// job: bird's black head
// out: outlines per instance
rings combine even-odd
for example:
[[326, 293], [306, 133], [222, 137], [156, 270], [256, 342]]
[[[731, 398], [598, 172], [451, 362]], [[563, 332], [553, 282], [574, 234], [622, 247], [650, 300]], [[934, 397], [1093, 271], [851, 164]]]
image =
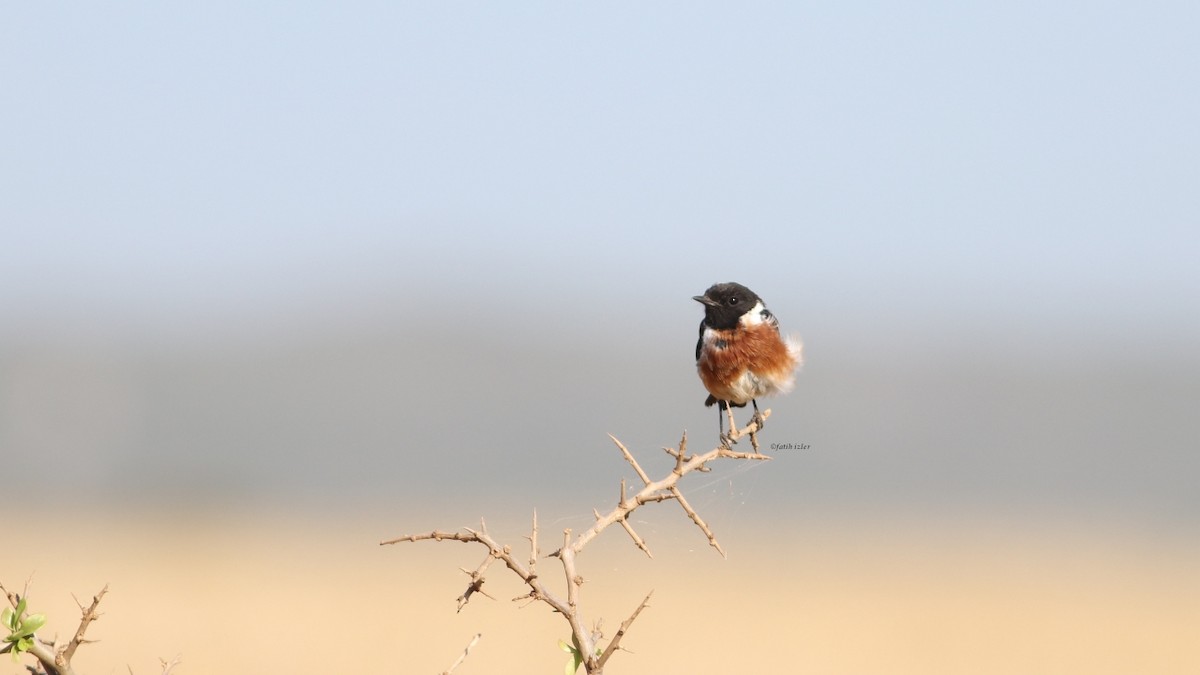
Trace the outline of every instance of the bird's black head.
[[737, 283], [718, 283], [707, 289], [703, 296], [694, 296], [693, 299], [705, 305], [705, 323], [709, 326], [716, 329], [731, 329], [736, 327], [741, 316], [753, 308], [761, 299], [751, 290]]

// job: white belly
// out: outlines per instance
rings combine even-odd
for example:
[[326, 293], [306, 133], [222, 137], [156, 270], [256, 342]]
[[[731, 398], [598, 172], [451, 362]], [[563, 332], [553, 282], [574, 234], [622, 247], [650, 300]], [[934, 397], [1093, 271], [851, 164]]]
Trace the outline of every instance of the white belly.
[[746, 371], [733, 384], [729, 389], [730, 399], [736, 403], [746, 403], [753, 399], [779, 394], [786, 393], [792, 389], [794, 384], [794, 375], [789, 373], [784, 376], [774, 377], [768, 377], [760, 376], [751, 371]]

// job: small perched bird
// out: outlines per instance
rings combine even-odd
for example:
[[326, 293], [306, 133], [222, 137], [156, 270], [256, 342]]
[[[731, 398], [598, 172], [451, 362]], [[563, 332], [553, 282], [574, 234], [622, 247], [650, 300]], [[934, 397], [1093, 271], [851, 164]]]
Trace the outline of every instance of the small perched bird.
[[[758, 397], [789, 392], [794, 385], [794, 374], [802, 359], [802, 345], [798, 340], [781, 336], [777, 319], [765, 306], [761, 298], [748, 288], [738, 283], [719, 283], [708, 288], [703, 295], [692, 298], [705, 306], [705, 316], [700, 325], [696, 353], [697, 368], [701, 379], [709, 394], [705, 402], [706, 407], [718, 404], [719, 430], [723, 428], [722, 410], [730, 415], [731, 432], [735, 429], [730, 407], [744, 407], [747, 402], [753, 403], [756, 418], [761, 422], [756, 401]], [[722, 440], [727, 441], [725, 434], [721, 431]]]

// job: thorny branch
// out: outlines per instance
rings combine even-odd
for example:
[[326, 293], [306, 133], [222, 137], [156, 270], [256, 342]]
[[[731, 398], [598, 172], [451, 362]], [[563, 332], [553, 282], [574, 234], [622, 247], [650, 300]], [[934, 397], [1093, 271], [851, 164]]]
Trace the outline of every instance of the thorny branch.
[[[35, 635], [28, 652], [37, 659], [42, 669], [49, 675], [76, 675], [71, 662], [79, 645], [92, 641], [84, 638], [87, 629], [100, 615], [97, 610], [100, 602], [109, 590], [106, 584], [94, 597], [90, 605], [85, 608], [80, 602], [81, 618], [78, 627], [70, 641], [65, 644], [59, 644], [57, 640], [47, 643]], [[0, 583], [0, 592], [3, 592], [14, 609], [18, 608], [20, 600], [23, 596], [8, 590]], [[0, 654], [11, 650], [11, 645], [0, 650]], [[24, 592], [28, 594], [28, 583]]]
[[[572, 538], [572, 530], [564, 529], [562, 546], [545, 557], [559, 558], [565, 578], [566, 598], [562, 598], [548, 587], [535, 571], [539, 556], [537, 514], [533, 514], [529, 556], [524, 561], [514, 554], [510, 546], [502, 546], [491, 537], [482, 521], [479, 530], [465, 528], [458, 532], [435, 531], [408, 535], [380, 542], [384, 545], [427, 540], [440, 541], [447, 540], [478, 543], [488, 548], [487, 556], [474, 572], [470, 572], [471, 583], [458, 600], [459, 611], [482, 586], [484, 572], [493, 561], [500, 560], [529, 587], [530, 592], [512, 600], [542, 601], [566, 619], [570, 626], [575, 647], [580, 650], [588, 675], [599, 675], [634, 621], [649, 602], [650, 593], [622, 624], [614, 637], [602, 651], [597, 647], [603, 636], [599, 630], [588, 630], [579, 609], [579, 597], [584, 578], [577, 573], [576, 557], [594, 539], [612, 524], [619, 524], [627, 532], [637, 548], [652, 557], [649, 547], [629, 522], [629, 517], [644, 504], [675, 500], [705, 536], [712, 547], [724, 557], [725, 553], [712, 530], [685, 498], [676, 484], [688, 473], [709, 471], [708, 463], [718, 459], [767, 460], [772, 458], [759, 452], [756, 435], [772, 411], [764, 410], [742, 429], [735, 428], [724, 438], [729, 441], [702, 454], [688, 455], [686, 432], [676, 448], [663, 448], [675, 461], [672, 471], [662, 479], [652, 480], [633, 455], [616, 437], [610, 437], [644, 485], [632, 495], [622, 479], [617, 505], [604, 514], [594, 509], [595, 520], [592, 526]], [[732, 445], [745, 436], [750, 436], [754, 452], [740, 452], [732, 449]]]
[[634, 621], [644, 608], [648, 606], [649, 600], [654, 591], [650, 591], [635, 610], [620, 626], [616, 634], [600, 656], [598, 660], [598, 664], [601, 668], [618, 648], [620, 641]]
[[469, 601], [471, 597], [475, 592], [490, 598], [492, 597], [482, 590], [482, 586], [485, 580], [483, 574], [489, 565], [496, 559], [489, 555], [479, 566], [476, 570], [469, 572], [464, 569], [460, 568], [466, 574], [471, 578], [471, 582], [462, 595], [457, 598], [458, 606], [457, 611], [461, 612], [463, 608]]
[[173, 669], [182, 661], [179, 655], [170, 660], [159, 659], [163, 669], [159, 675], [170, 675]]
[[69, 662], [73, 657], [75, 652], [79, 645], [85, 642], [84, 635], [89, 625], [98, 618], [97, 608], [101, 600], [108, 590], [108, 586], [106, 585], [99, 593], [95, 595], [91, 604], [86, 608], [76, 600], [82, 613], [82, 617], [77, 630], [74, 636], [64, 650], [64, 661]]
[[441, 675], [451, 675], [456, 668], [463, 663], [471, 651], [482, 637], [482, 633], [477, 633], [468, 644], [467, 644], [462, 653], [452, 665], [446, 670], [441, 673]]
[[[181, 657], [178, 655], [170, 660], [160, 658], [159, 662], [162, 669], [159, 675], [171, 675], [173, 669], [181, 663]], [[130, 675], [134, 675], [131, 667], [127, 666], [127, 670], [129, 671]]]

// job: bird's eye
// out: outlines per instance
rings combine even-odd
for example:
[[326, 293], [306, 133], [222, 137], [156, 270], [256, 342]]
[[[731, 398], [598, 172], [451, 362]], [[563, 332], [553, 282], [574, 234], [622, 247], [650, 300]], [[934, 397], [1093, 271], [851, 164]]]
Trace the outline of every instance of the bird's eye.
[[728, 299], [728, 304], [732, 306], [737, 304], [740, 300], [736, 297], [732, 297]]

